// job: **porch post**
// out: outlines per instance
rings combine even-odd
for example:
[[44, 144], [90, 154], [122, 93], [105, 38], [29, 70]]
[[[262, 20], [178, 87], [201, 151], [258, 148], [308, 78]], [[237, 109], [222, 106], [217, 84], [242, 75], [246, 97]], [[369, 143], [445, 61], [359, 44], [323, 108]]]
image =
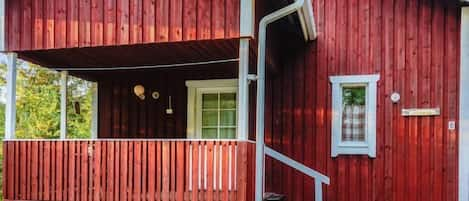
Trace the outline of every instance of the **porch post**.
[[248, 140], [249, 122], [249, 86], [248, 82], [249, 64], [249, 39], [244, 38], [240, 40], [239, 55], [239, 62], [238, 97], [238, 139], [243, 140]]
[[462, 7], [461, 22], [461, 55], [460, 61], [460, 96], [459, 105], [460, 110], [459, 133], [460, 137], [459, 138], [459, 201], [465, 201], [469, 200], [469, 7]]
[[93, 90], [92, 101], [92, 117], [91, 134], [91, 138], [93, 139], [97, 139], [98, 137], [98, 83], [93, 83], [92, 90]]
[[66, 139], [67, 131], [67, 91], [68, 75], [68, 71], [61, 71], [61, 85], [60, 90], [61, 96], [60, 115], [60, 139]]
[[15, 139], [16, 121], [16, 88], [17, 68], [16, 64], [17, 60], [17, 56], [16, 53], [7, 53], [7, 64], [6, 87], [6, 95], [5, 118], [5, 139]]

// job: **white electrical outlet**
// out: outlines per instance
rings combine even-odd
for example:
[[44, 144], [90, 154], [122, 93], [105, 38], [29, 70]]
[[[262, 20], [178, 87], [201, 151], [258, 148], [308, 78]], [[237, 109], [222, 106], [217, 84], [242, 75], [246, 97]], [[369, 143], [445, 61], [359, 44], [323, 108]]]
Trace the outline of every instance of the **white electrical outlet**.
[[449, 121], [448, 124], [448, 130], [455, 130], [456, 129], [456, 125], [455, 121]]

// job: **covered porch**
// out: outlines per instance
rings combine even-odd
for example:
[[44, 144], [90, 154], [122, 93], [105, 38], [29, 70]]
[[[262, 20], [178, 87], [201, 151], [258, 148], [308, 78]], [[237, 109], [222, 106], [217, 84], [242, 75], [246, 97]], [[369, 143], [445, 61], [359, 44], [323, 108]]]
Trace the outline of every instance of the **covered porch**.
[[[101, 48], [52, 50], [10, 53], [9, 58], [10, 83], [14, 84], [16, 57], [43, 64], [62, 73], [60, 139], [44, 140], [15, 139], [14, 104], [10, 105], [9, 133], [4, 143], [4, 190], [5, 200], [199, 200], [254, 200], [255, 156], [255, 143], [249, 140], [247, 118], [241, 117], [248, 114], [248, 96], [247, 61], [249, 51], [239, 49], [240, 40], [219, 41], [156, 45], [148, 45], [155, 50], [170, 49], [174, 51], [181, 47], [179, 61], [169, 54], [161, 54], [155, 59], [149, 54], [139, 57], [123, 56], [117, 61], [111, 59], [109, 52], [130, 51], [127, 55], [137, 55], [131, 50], [143, 50], [146, 46], [109, 47], [103, 52]], [[67, 106], [70, 102], [67, 81], [70, 74], [95, 82], [96, 88], [93, 99], [91, 135], [89, 139], [68, 139]], [[86, 59], [68, 59], [86, 53], [90, 55], [101, 55], [108, 63], [99, 63]], [[213, 52], [223, 44], [228, 45], [223, 54], [215, 54], [201, 51], [206, 48]], [[196, 47], [200, 52], [186, 51], [190, 47]], [[11, 84], [9, 89], [14, 93], [15, 85]], [[229, 97], [224, 102], [220, 96]], [[204, 57], [194, 55], [203, 53]], [[72, 67], [63, 67], [67, 64]]]

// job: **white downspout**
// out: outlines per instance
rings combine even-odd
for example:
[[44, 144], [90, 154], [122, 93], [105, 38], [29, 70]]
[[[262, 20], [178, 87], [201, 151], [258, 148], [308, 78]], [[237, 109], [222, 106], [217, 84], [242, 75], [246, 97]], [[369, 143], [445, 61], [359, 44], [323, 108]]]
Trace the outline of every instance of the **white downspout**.
[[258, 45], [257, 74], [257, 95], [256, 118], [256, 124], [257, 122], [256, 131], [257, 134], [256, 139], [256, 164], [255, 187], [255, 201], [263, 201], [264, 185], [264, 162], [265, 158], [264, 147], [264, 126], [265, 94], [265, 60], [266, 38], [266, 30], [268, 25], [273, 22], [298, 11], [301, 9], [304, 3], [304, 0], [296, 0], [295, 2], [266, 16], [262, 18], [259, 24]]

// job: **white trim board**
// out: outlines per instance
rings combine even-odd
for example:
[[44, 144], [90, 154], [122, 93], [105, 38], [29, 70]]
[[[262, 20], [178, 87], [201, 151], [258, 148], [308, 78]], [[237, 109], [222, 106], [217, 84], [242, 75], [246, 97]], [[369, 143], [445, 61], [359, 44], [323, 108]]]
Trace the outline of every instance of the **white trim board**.
[[469, 201], [469, 7], [462, 7], [461, 24], [461, 42], [460, 85], [460, 98], [459, 102], [460, 106], [459, 135], [459, 201]]

